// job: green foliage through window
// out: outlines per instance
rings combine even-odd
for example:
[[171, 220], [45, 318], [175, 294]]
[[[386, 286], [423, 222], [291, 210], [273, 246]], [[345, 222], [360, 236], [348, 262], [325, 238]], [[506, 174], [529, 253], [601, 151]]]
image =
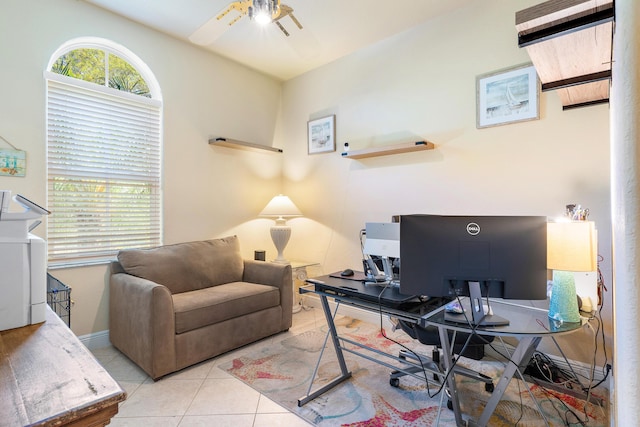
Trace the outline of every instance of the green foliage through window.
[[59, 57], [52, 67], [52, 72], [104, 86], [108, 82], [108, 87], [142, 96], [151, 97], [149, 89], [144, 79], [136, 69], [123, 59], [100, 49], [80, 48], [71, 51]]

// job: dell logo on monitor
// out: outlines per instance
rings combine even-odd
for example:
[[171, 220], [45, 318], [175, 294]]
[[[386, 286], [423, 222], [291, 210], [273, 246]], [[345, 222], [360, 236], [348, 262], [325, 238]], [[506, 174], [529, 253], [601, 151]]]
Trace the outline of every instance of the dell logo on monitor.
[[474, 222], [467, 224], [466, 229], [469, 234], [473, 236], [478, 235], [480, 231], [480, 226], [476, 223], [472, 223]]

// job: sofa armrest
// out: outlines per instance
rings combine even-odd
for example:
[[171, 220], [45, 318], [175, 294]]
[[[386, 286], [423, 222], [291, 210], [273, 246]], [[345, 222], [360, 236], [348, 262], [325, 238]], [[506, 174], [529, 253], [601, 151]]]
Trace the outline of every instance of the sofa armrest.
[[110, 276], [109, 315], [109, 330], [111, 343], [136, 363], [155, 380], [163, 375], [175, 371], [176, 367], [175, 336], [175, 324], [172, 298], [169, 290], [164, 286], [151, 281], [124, 273], [115, 273]]
[[293, 291], [292, 271], [290, 264], [281, 264], [269, 262], [251, 260], [245, 259], [244, 265], [243, 281], [260, 284], [274, 286], [280, 288], [281, 302], [283, 313], [281, 329], [286, 330], [290, 328], [292, 323]]

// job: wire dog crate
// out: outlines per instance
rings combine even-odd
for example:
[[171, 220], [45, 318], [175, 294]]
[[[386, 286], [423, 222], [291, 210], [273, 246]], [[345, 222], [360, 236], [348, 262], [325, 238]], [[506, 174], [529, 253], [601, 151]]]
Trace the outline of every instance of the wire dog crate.
[[70, 299], [71, 288], [67, 286], [51, 275], [52, 274], [47, 273], [47, 303], [56, 314], [70, 327], [70, 319], [71, 297]]

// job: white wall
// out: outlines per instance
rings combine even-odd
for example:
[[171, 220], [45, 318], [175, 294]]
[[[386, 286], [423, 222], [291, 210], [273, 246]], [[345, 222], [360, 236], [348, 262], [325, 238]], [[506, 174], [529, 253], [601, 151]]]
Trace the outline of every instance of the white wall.
[[[294, 227], [289, 252], [302, 259], [321, 261], [326, 273], [360, 265], [359, 231], [367, 221], [389, 221], [392, 215], [413, 213], [562, 215], [566, 203], [579, 203], [589, 208], [599, 230], [599, 253], [605, 258], [600, 267], [610, 283], [609, 122], [608, 104], [563, 112], [555, 93], [541, 93], [540, 120], [482, 129], [476, 129], [476, 76], [530, 61], [526, 51], [518, 48], [515, 26], [515, 12], [539, 1], [506, 2], [499, 0], [486, 0], [437, 19], [285, 83], [283, 98], [283, 132], [285, 143], [285, 191], [300, 207], [306, 217], [290, 221]], [[307, 155], [306, 121], [334, 113], [337, 121], [337, 153]], [[352, 149], [389, 144], [427, 139], [436, 145], [435, 150], [359, 160], [341, 158], [342, 144], [348, 141]], [[591, 332], [584, 332], [581, 346], [570, 346], [573, 358], [589, 362], [593, 349]], [[608, 299], [605, 314], [608, 331], [611, 324], [610, 303]]]
[[[270, 199], [280, 191], [282, 154], [253, 153], [208, 146], [208, 138], [222, 136], [268, 145], [281, 146], [274, 136], [281, 99], [281, 84], [273, 79], [80, 1], [70, 0], [3, 0], [0, 4], [0, 82], [0, 134], [19, 148], [27, 151], [27, 177], [0, 177], [0, 188], [23, 194], [42, 204], [46, 204], [46, 179], [45, 84], [43, 73], [53, 52], [68, 39], [85, 36], [103, 37], [125, 46], [144, 60], [159, 81], [164, 101], [164, 241], [168, 243], [239, 234], [244, 255], [252, 258], [253, 250], [272, 247], [267, 231], [270, 221], [256, 217]], [[108, 292], [106, 266], [53, 270], [54, 275], [73, 288], [72, 329], [78, 336], [107, 329]], [[40, 226], [37, 233], [44, 235], [45, 228]]]

